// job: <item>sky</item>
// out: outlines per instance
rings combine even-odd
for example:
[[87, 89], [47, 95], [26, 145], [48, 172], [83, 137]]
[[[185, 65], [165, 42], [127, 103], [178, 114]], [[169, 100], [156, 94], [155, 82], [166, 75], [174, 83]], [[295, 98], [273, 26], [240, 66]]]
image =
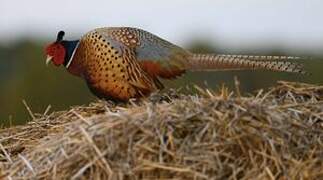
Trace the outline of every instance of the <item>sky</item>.
[[0, 0], [0, 44], [6, 44], [24, 37], [54, 39], [58, 30], [65, 30], [67, 39], [77, 38], [88, 31], [97, 27], [120, 26], [129, 26], [142, 28], [174, 43], [184, 45], [193, 40], [199, 39], [208, 41], [226, 48], [261, 47], [270, 45], [279, 46], [289, 49], [301, 49], [319, 52], [323, 51], [323, 0], [317, 0], [164, 0], [160, 1], [144, 0], [64, 0], [49, 1], [45, 0]]

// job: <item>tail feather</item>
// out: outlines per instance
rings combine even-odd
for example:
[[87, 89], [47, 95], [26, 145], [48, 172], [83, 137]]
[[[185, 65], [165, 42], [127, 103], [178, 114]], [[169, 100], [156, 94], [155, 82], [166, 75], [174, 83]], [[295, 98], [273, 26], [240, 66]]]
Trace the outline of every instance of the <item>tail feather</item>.
[[218, 56], [224, 57], [228, 57], [244, 59], [252, 60], [263, 61], [279, 61], [288, 60], [286, 61], [291, 60], [297, 60], [301, 59], [301, 57], [293, 56], [268, 56], [252, 55], [231, 55], [219, 54]]
[[264, 69], [274, 71], [289, 72], [305, 74], [306, 73], [303, 69], [303, 64], [292, 62], [287, 61], [290, 60], [295, 60], [300, 59], [299, 57], [285, 56], [259, 56], [237, 55], [229, 55], [197, 54], [193, 54], [188, 60], [188, 69], [193, 71], [206, 70], [217, 70], [221, 71], [226, 70], [244, 70], [249, 69], [253, 70], [258, 69]]

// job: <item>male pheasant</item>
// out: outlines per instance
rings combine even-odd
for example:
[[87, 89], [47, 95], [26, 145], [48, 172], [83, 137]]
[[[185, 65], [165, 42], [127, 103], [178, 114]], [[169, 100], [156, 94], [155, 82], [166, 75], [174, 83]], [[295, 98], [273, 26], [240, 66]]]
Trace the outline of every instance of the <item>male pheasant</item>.
[[285, 60], [299, 59], [298, 57], [280, 56], [260, 56], [238, 55], [200, 54], [195, 54], [181, 48], [146, 31], [140, 29], [127, 27], [108, 27], [95, 29], [85, 34], [80, 40], [68, 41], [62, 39], [65, 33], [61, 31], [58, 33], [56, 41], [49, 45], [45, 49], [47, 56], [46, 65], [51, 61], [57, 66], [64, 65], [70, 73], [85, 79], [91, 91], [100, 98], [122, 101], [126, 101], [132, 98], [147, 96], [152, 92], [164, 88], [159, 78], [169, 79], [176, 78], [187, 71], [212, 70], [231, 70], [254, 69], [265, 69], [274, 71], [278, 71], [304, 73], [301, 64], [293, 63]]

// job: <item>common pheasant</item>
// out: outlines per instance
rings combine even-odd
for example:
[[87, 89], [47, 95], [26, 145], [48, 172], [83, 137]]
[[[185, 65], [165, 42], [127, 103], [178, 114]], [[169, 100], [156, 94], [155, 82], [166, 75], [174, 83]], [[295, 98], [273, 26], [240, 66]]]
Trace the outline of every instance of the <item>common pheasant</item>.
[[159, 37], [141, 29], [126, 27], [108, 27], [95, 29], [85, 34], [80, 40], [68, 41], [63, 39], [65, 32], [61, 30], [57, 35], [56, 41], [47, 46], [45, 50], [47, 55], [46, 64], [52, 61], [57, 66], [64, 65], [69, 72], [75, 75], [85, 79], [91, 91], [100, 98], [122, 101], [126, 101], [132, 98], [147, 96], [152, 92], [164, 88], [159, 78], [171, 79], [181, 75], [187, 71], [214, 70], [264, 69], [274, 71], [305, 73], [300, 64], [287, 61], [297, 59], [299, 57], [281, 56], [261, 56], [239, 55], [201, 54], [195, 54], [190, 52]]

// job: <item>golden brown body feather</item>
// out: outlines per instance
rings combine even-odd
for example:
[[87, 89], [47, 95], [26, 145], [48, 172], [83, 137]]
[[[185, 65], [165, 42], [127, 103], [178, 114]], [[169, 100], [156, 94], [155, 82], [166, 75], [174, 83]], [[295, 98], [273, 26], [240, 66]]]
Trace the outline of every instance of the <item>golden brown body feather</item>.
[[72, 63], [68, 69], [72, 73], [76, 75], [81, 76], [86, 79], [91, 91], [100, 97], [108, 97], [112, 99], [125, 101], [131, 98], [140, 97], [148, 94], [153, 91], [157, 90], [153, 79], [144, 72], [131, 49], [131, 45], [120, 52], [98, 32], [101, 32], [97, 30], [87, 33], [81, 40]]

